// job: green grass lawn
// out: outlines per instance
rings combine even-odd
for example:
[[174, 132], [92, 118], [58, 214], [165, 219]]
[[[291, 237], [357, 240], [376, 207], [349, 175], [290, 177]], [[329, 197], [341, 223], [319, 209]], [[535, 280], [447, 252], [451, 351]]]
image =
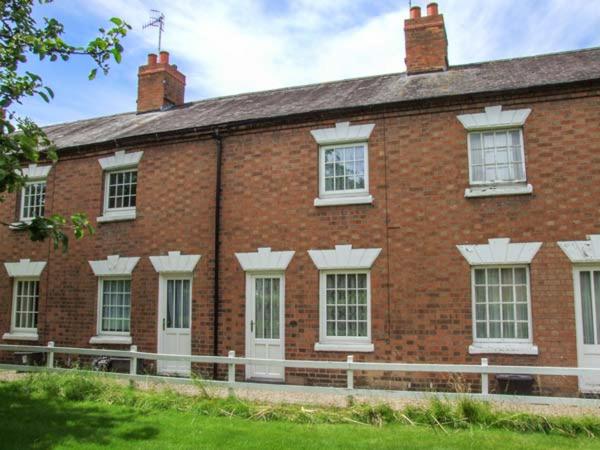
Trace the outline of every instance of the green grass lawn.
[[517, 432], [491, 429], [484, 430], [475, 426], [463, 430], [443, 429], [424, 426], [394, 425], [377, 426], [358, 424], [302, 424], [279, 421], [252, 420], [236, 417], [220, 417], [169, 408], [154, 408], [146, 410], [96, 401], [74, 401], [57, 398], [42, 398], [16, 389], [9, 383], [0, 383], [0, 449], [51, 449], [73, 448], [106, 449], [218, 449], [281, 449], [286, 448], [309, 449], [356, 449], [360, 448], [383, 449], [391, 448], [430, 449], [470, 448], [483, 449], [517, 448], [538, 449], [569, 448], [585, 449], [600, 448], [600, 439], [584, 437], [566, 437], [550, 434]]

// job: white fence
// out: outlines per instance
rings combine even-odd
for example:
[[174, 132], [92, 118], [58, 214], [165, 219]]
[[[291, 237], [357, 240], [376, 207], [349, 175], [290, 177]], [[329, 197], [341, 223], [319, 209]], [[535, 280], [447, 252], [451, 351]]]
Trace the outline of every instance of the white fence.
[[[130, 360], [130, 370], [128, 374], [116, 373], [107, 373], [112, 376], [124, 378], [160, 381], [164, 380], [175, 383], [189, 383], [191, 379], [137, 374], [138, 359], [227, 365], [228, 369], [227, 381], [203, 380], [208, 383], [231, 388], [261, 389], [300, 392], [329, 393], [362, 396], [376, 396], [386, 398], [424, 398], [434, 396], [452, 397], [468, 395], [472, 397], [491, 400], [541, 404], [558, 404], [600, 407], [600, 399], [489, 394], [489, 374], [505, 374], [557, 376], [595, 376], [600, 378], [600, 368], [592, 368], [488, 365], [487, 358], [481, 358], [481, 365], [464, 364], [381, 363], [377, 362], [353, 362], [353, 356], [348, 356], [346, 361], [298, 360], [277, 360], [241, 357], [236, 357], [233, 350], [226, 356], [180, 355], [137, 352], [137, 346], [132, 345], [129, 351], [89, 348], [55, 347], [54, 342], [49, 342], [47, 346], [19, 345], [0, 344], [0, 351], [42, 353], [47, 354], [45, 366], [38, 366], [11, 364], [0, 364], [0, 369], [26, 371], [50, 370], [55, 371], [68, 371], [73, 369], [55, 368], [54, 363], [55, 353], [122, 358]], [[367, 389], [355, 389], [354, 384], [354, 371], [366, 371], [438, 373], [459, 374], [479, 374], [481, 378], [481, 393], [445, 393]], [[290, 385], [236, 381], [236, 366], [250, 364], [290, 368], [344, 370], [347, 375], [347, 388]]]

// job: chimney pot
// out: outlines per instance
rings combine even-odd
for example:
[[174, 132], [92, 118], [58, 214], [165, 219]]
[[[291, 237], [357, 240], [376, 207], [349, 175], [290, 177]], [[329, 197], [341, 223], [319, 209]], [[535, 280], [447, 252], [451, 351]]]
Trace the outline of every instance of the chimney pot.
[[148, 55], [148, 60], [147, 64], [150, 65], [155, 65], [157, 62], [157, 55], [152, 53], [151, 53], [149, 54]]
[[421, 17], [421, 8], [418, 6], [414, 6], [410, 8], [410, 18], [413, 19], [417, 19]]
[[169, 52], [165, 51], [161, 51], [159, 55], [159, 63], [166, 64], [170, 63], [169, 62]]
[[427, 4], [427, 16], [436, 16], [439, 14], [438, 11], [438, 4], [434, 2]]

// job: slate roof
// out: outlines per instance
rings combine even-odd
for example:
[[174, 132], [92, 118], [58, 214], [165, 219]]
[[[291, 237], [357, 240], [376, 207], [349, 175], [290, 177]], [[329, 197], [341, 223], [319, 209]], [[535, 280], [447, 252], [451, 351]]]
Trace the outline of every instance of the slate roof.
[[450, 67], [449, 71], [408, 76], [404, 73], [382, 75], [222, 97], [187, 103], [183, 106], [164, 111], [137, 114], [133, 112], [49, 126], [44, 129], [59, 148], [82, 146], [138, 136], [197, 128], [205, 128], [236, 123], [281, 118], [298, 114], [382, 105], [452, 96], [506, 91], [600, 79], [600, 47], [589, 49], [521, 58], [494, 61]]

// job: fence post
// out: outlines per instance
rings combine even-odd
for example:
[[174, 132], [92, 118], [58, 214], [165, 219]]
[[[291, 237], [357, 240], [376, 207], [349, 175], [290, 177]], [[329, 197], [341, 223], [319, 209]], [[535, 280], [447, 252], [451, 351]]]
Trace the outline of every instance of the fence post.
[[[228, 388], [228, 392], [229, 396], [233, 396], [234, 395], [233, 386], [235, 382], [235, 375], [236, 367], [235, 363], [228, 363], [228, 382], [230, 386]], [[234, 350], [232, 350], [228, 352], [228, 357], [231, 358], [235, 358], [236, 354]]]
[[[136, 356], [132, 356], [130, 360], [130, 375], [136, 375], [137, 373], [137, 363], [138, 359]], [[136, 353], [137, 351], [137, 345], [131, 345], [130, 348], [130, 352], [132, 352]]]
[[47, 359], [46, 364], [47, 362], [47, 368], [50, 369], [54, 368], [54, 349], [55, 345], [54, 341], [49, 341], [47, 345], [49, 351], [47, 354]]
[[[354, 377], [353, 373], [354, 371], [349, 367], [347, 370], [347, 389], [351, 389], [350, 390], [354, 389]], [[347, 358], [347, 363], [352, 365], [353, 361], [353, 355], [348, 355]]]
[[[486, 396], [489, 394], [489, 377], [488, 373], [482, 373], [481, 376], [481, 390], [483, 395]], [[486, 358], [482, 358], [481, 361], [481, 366], [483, 367], [487, 367], [488, 365], [488, 359]]]

